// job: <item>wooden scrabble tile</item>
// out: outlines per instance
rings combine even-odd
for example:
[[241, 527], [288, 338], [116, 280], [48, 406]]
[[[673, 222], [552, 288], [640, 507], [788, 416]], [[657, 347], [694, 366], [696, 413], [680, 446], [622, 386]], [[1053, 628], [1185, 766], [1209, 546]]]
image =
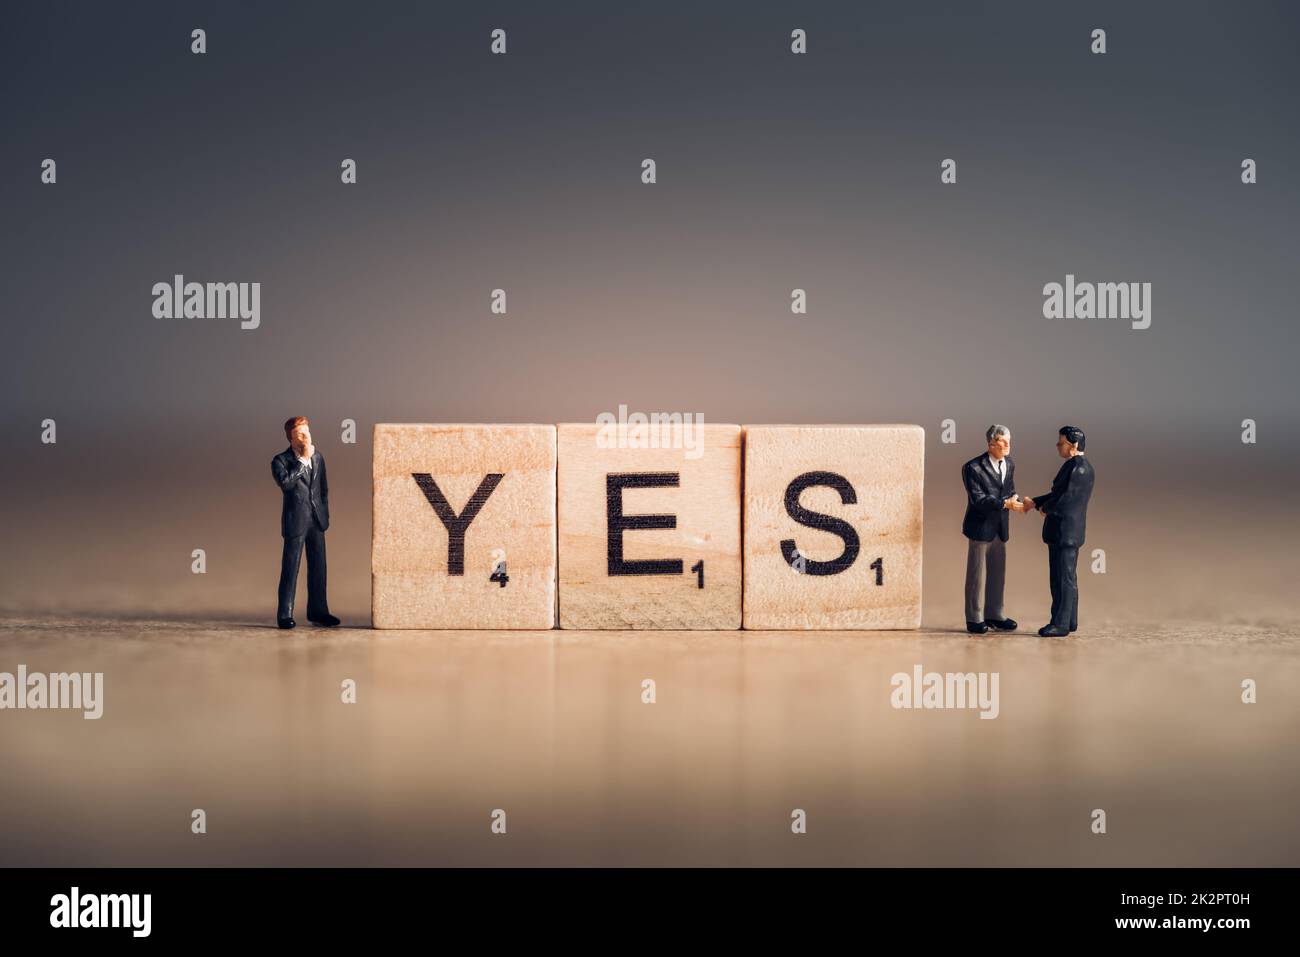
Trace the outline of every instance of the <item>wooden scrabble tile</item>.
[[631, 426], [621, 442], [612, 434], [614, 427], [591, 424], [558, 425], [559, 616], [562, 629], [739, 629], [741, 606], [741, 458], [739, 425], [691, 424], [694, 433], [676, 429], [678, 448], [665, 448], [672, 427], [663, 427], [663, 442], [644, 427]]
[[549, 425], [470, 425], [380, 424], [374, 427], [372, 530], [372, 621], [374, 628], [481, 629], [549, 629], [554, 627], [556, 556], [555, 488], [556, 476], [555, 426]]
[[752, 629], [909, 629], [920, 627], [924, 430], [914, 425], [816, 426], [745, 426], [744, 628]]

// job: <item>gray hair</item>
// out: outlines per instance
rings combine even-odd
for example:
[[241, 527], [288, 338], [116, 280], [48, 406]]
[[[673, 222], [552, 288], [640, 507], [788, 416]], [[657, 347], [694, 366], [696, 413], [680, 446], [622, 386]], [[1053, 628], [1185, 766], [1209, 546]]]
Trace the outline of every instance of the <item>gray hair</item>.
[[986, 433], [986, 439], [988, 444], [992, 444], [996, 437], [1004, 435], [1010, 438], [1011, 433], [1008, 427], [1000, 424], [994, 424], [989, 427]]

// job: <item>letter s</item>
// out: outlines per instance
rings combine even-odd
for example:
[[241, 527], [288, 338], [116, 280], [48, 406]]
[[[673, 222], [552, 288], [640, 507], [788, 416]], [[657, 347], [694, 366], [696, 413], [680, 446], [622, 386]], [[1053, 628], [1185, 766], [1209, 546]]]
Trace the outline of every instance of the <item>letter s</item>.
[[847, 479], [835, 473], [826, 471], [812, 471], [798, 476], [788, 485], [785, 495], [786, 511], [794, 521], [807, 527], [827, 531], [839, 536], [844, 541], [844, 549], [840, 556], [830, 561], [816, 561], [806, 557], [806, 551], [797, 554], [794, 539], [787, 539], [780, 542], [782, 554], [787, 563], [793, 565], [800, 557], [805, 563], [805, 574], [819, 576], [838, 574], [848, 569], [855, 561], [860, 551], [860, 540], [854, 528], [842, 519], [805, 509], [799, 503], [799, 497], [805, 489], [815, 486], [827, 486], [837, 491], [844, 505], [856, 504], [856, 492]]

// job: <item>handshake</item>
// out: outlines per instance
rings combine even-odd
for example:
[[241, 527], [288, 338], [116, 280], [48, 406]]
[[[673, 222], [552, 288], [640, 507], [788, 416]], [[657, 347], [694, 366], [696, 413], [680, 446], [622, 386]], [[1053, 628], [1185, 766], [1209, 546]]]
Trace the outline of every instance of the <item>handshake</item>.
[[1037, 508], [1033, 499], [1028, 497], [1022, 499], [1018, 494], [1007, 498], [1003, 502], [1003, 508], [1007, 510], [1022, 512]]

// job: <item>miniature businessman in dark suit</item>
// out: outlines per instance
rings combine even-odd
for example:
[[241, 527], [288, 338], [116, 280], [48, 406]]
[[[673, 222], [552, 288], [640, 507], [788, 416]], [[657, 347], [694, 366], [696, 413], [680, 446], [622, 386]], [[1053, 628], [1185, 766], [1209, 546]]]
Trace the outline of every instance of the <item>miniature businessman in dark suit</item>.
[[291, 446], [273, 458], [271, 465], [273, 477], [283, 493], [282, 520], [283, 551], [278, 593], [277, 623], [282, 630], [295, 627], [293, 611], [300, 558], [305, 547], [308, 573], [307, 620], [319, 625], [336, 626], [341, 621], [329, 613], [326, 595], [326, 554], [324, 532], [329, 528], [328, 487], [324, 458], [312, 443], [308, 418], [296, 415], [285, 422], [284, 429]]
[[1042, 540], [1049, 546], [1049, 576], [1052, 599], [1051, 622], [1037, 632], [1041, 637], [1066, 637], [1077, 629], [1078, 586], [1077, 581], [1077, 564], [1079, 548], [1084, 544], [1087, 506], [1094, 486], [1094, 470], [1084, 454], [1086, 438], [1082, 430], [1072, 426], [1064, 426], [1059, 431], [1057, 446], [1059, 454], [1066, 460], [1056, 475], [1049, 493], [1024, 500], [1027, 507], [1036, 509], [1045, 516]]
[[1018, 622], [1005, 616], [1003, 604], [1005, 577], [1005, 544], [1009, 537], [1009, 515], [1011, 511], [1025, 511], [1015, 491], [1014, 463], [1009, 455], [1011, 436], [1007, 426], [994, 424], [986, 432], [988, 451], [965, 463], [962, 468], [962, 480], [968, 496], [968, 502], [961, 530], [968, 540], [965, 592], [965, 614], [968, 631], [975, 634], [985, 634], [991, 628], [1004, 631], [1016, 630]]

